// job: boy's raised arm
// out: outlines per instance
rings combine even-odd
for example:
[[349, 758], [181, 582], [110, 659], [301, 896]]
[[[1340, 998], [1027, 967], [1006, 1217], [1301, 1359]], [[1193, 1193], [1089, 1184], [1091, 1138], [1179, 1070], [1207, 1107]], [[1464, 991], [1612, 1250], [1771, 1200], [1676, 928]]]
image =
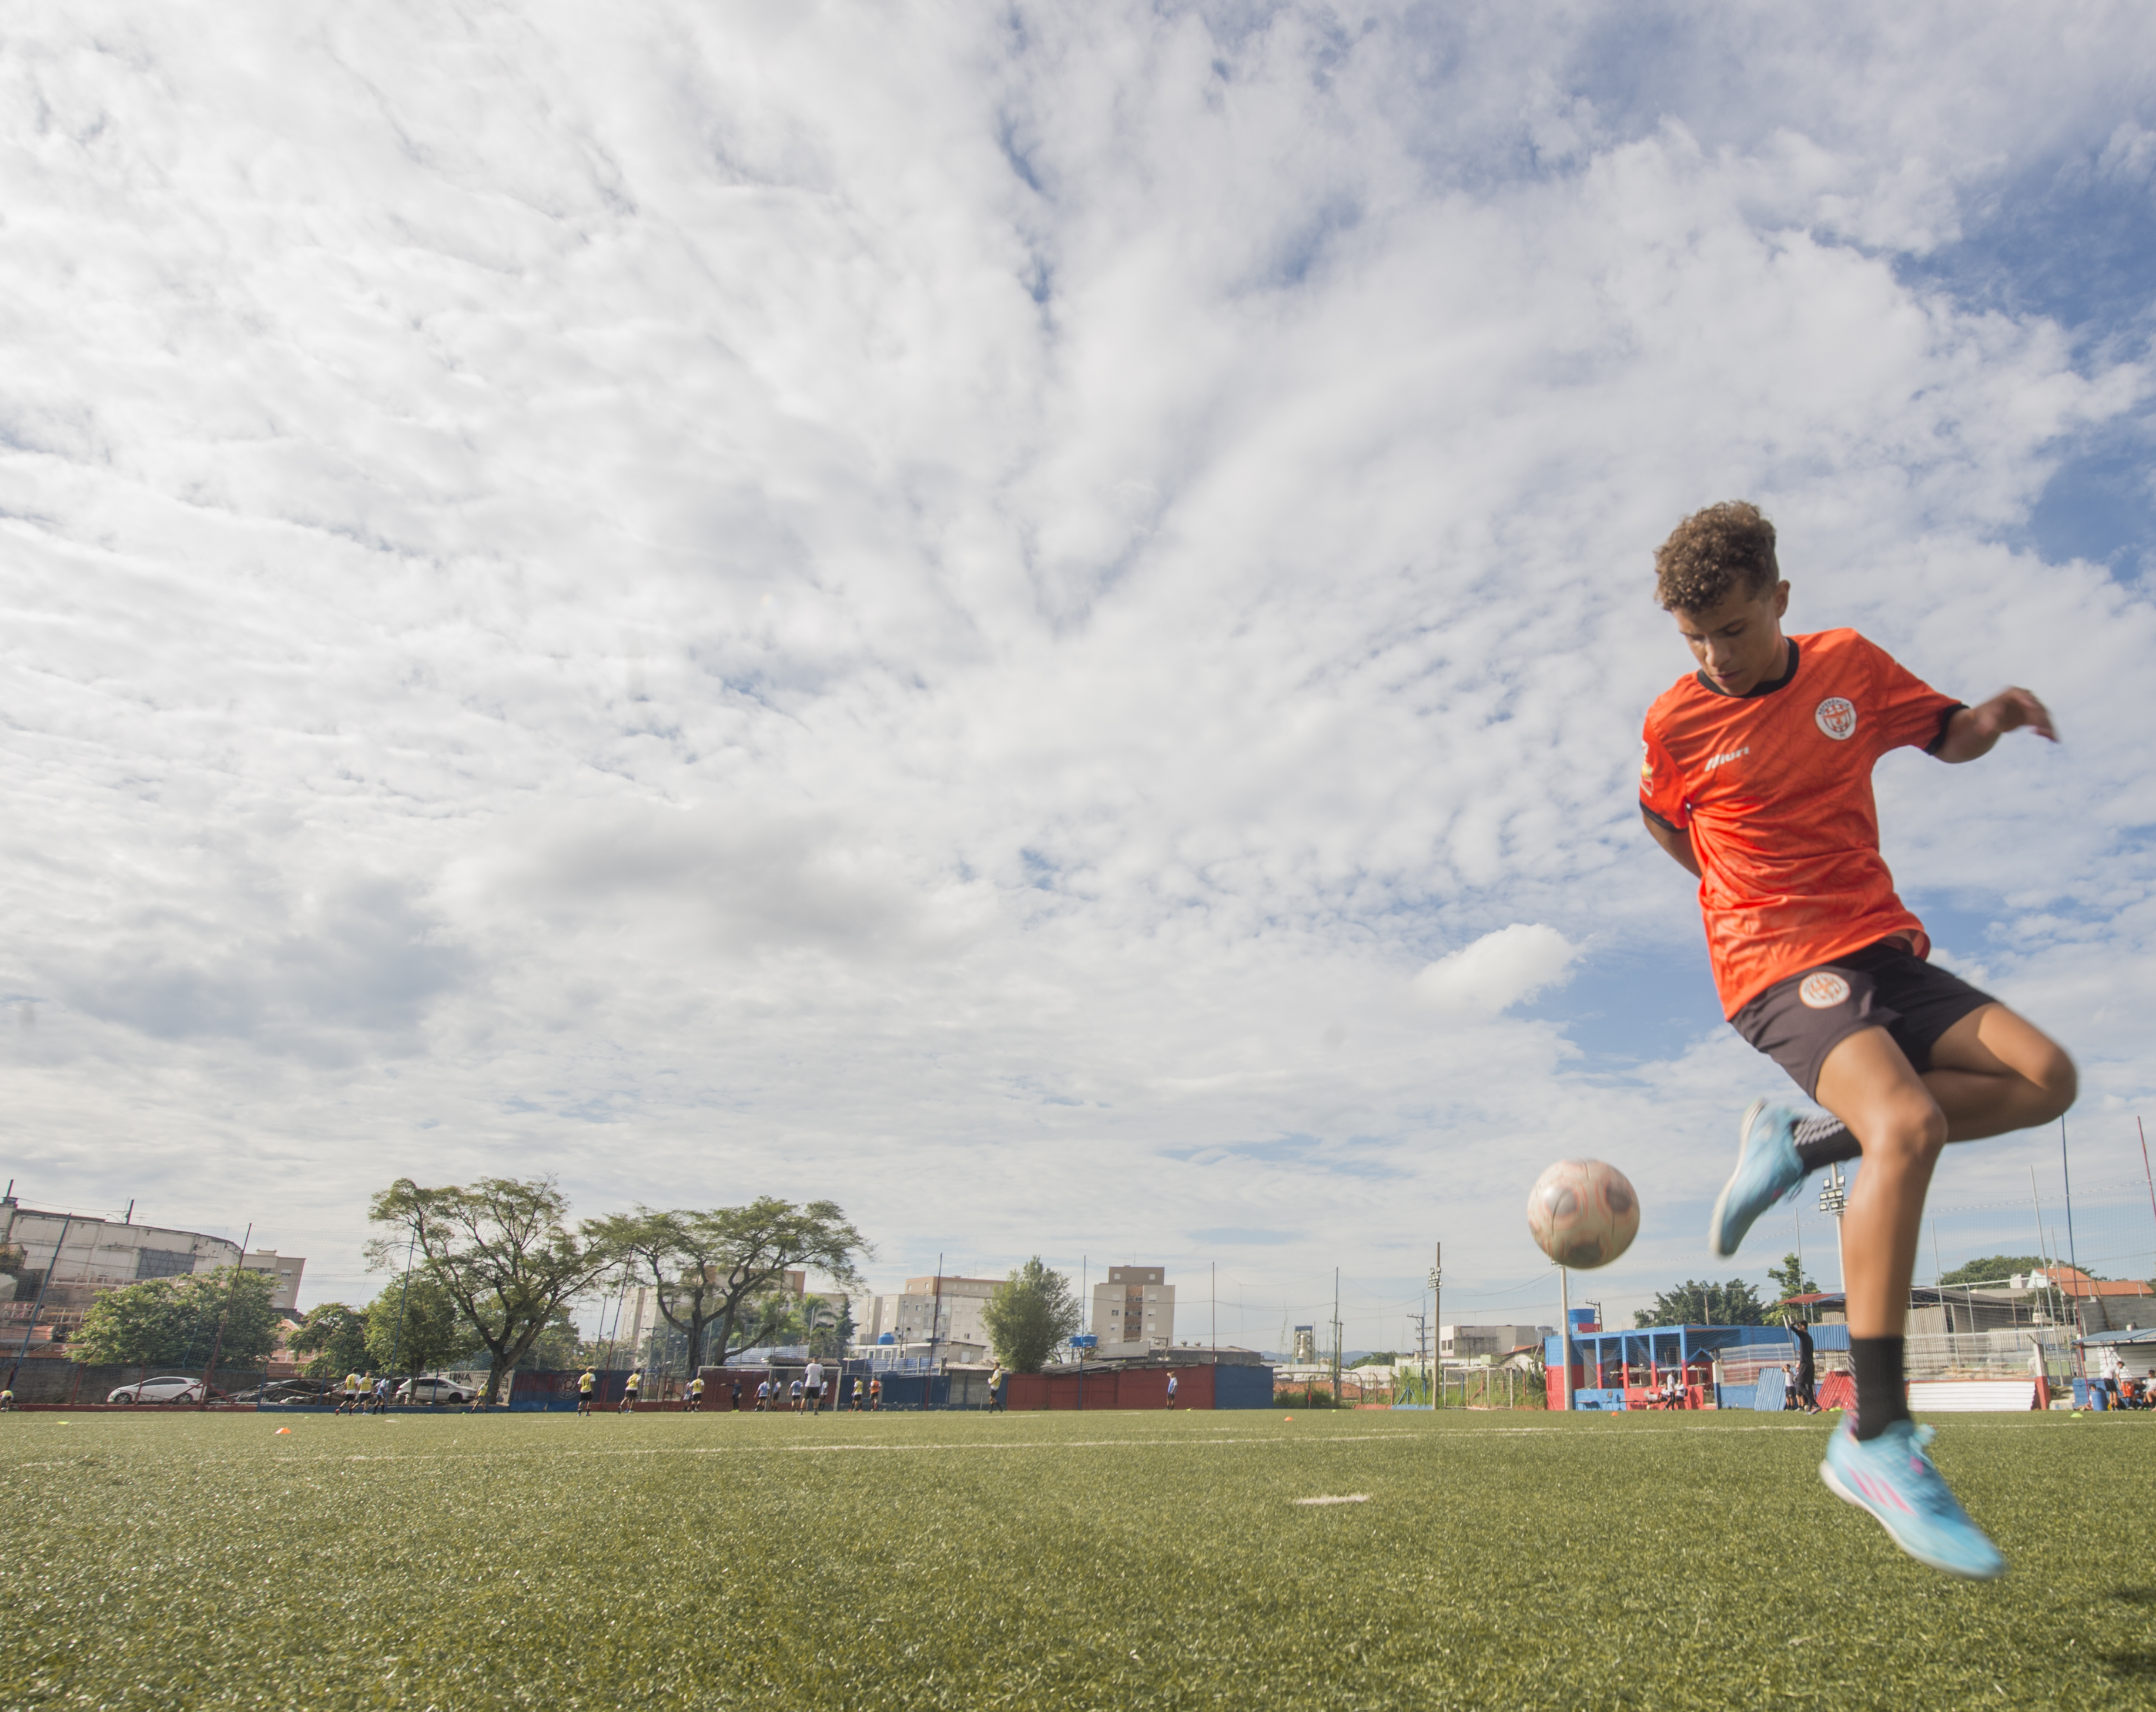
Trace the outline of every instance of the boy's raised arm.
[[2010, 687], [1979, 705], [1955, 712], [1936, 752], [1938, 758], [1953, 764], [1973, 761], [1988, 753], [2003, 734], [2026, 726], [2052, 742], [2059, 741], [2047, 710], [2033, 693], [2018, 687]]

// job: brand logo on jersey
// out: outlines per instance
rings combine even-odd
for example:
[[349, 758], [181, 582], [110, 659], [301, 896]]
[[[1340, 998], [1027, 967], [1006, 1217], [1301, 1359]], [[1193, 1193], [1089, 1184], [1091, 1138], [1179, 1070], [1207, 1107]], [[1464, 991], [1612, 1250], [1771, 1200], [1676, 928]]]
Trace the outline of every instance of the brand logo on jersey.
[[1714, 756], [1704, 763], [1702, 771], [1712, 771], [1727, 763], [1731, 762], [1749, 754], [1749, 749], [1747, 746], [1738, 750]]
[[1808, 976], [1799, 985], [1799, 994], [1801, 1002], [1809, 1007], [1818, 1009], [1829, 1008], [1845, 1002], [1851, 996], [1851, 986], [1842, 976], [1829, 971], [1820, 971]]
[[1651, 750], [1644, 740], [1642, 743], [1643, 756], [1640, 768], [1640, 777], [1643, 787], [1650, 786], [1653, 779], [1654, 769]]
[[1854, 704], [1844, 697], [1830, 697], [1820, 702], [1815, 711], [1815, 720], [1821, 731], [1835, 741], [1845, 741], [1854, 734], [1857, 725], [1857, 710]]

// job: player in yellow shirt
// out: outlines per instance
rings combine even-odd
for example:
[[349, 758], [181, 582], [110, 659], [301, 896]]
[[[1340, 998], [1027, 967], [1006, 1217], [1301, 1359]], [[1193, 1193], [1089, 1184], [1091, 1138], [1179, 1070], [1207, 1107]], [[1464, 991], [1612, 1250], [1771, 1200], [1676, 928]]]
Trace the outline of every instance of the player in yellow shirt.
[[341, 1415], [349, 1410], [354, 1412], [359, 1412], [362, 1380], [361, 1376], [355, 1371], [347, 1373], [345, 1378], [341, 1398], [335, 1412]]
[[705, 1381], [700, 1374], [690, 1381], [688, 1389], [688, 1412], [701, 1412], [701, 1405], [705, 1388]]
[[596, 1381], [595, 1373], [588, 1369], [581, 1374], [578, 1381], [578, 1398], [576, 1412], [580, 1416], [588, 1415], [593, 1400]]
[[626, 1381], [623, 1399], [618, 1407], [618, 1412], [631, 1412], [636, 1406], [641, 1385], [640, 1369], [631, 1371]]

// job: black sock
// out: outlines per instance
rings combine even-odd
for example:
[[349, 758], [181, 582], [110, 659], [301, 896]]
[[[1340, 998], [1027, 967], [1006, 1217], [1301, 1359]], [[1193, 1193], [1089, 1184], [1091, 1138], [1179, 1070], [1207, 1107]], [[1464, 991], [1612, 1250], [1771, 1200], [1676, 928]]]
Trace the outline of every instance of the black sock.
[[1840, 1120], [1830, 1116], [1801, 1120], [1794, 1128], [1794, 1140], [1796, 1152], [1807, 1173], [1835, 1162], [1853, 1161], [1861, 1157], [1862, 1150], [1854, 1135]]
[[1861, 1443], [1880, 1436], [1892, 1422], [1910, 1419], [1904, 1380], [1904, 1340], [1902, 1336], [1851, 1337], [1850, 1350], [1856, 1392], [1856, 1409], [1854, 1437]]

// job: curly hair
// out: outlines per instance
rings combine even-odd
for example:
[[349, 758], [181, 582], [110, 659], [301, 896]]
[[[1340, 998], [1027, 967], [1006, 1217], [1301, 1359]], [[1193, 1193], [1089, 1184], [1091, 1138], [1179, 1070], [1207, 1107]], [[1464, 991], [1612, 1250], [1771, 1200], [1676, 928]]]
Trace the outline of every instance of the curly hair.
[[1713, 608], [1738, 591], [1753, 597], [1767, 592], [1781, 579], [1775, 552], [1776, 533], [1773, 524], [1749, 501], [1736, 500], [1712, 505], [1685, 518], [1655, 553], [1657, 601], [1667, 610], [1699, 612]]

